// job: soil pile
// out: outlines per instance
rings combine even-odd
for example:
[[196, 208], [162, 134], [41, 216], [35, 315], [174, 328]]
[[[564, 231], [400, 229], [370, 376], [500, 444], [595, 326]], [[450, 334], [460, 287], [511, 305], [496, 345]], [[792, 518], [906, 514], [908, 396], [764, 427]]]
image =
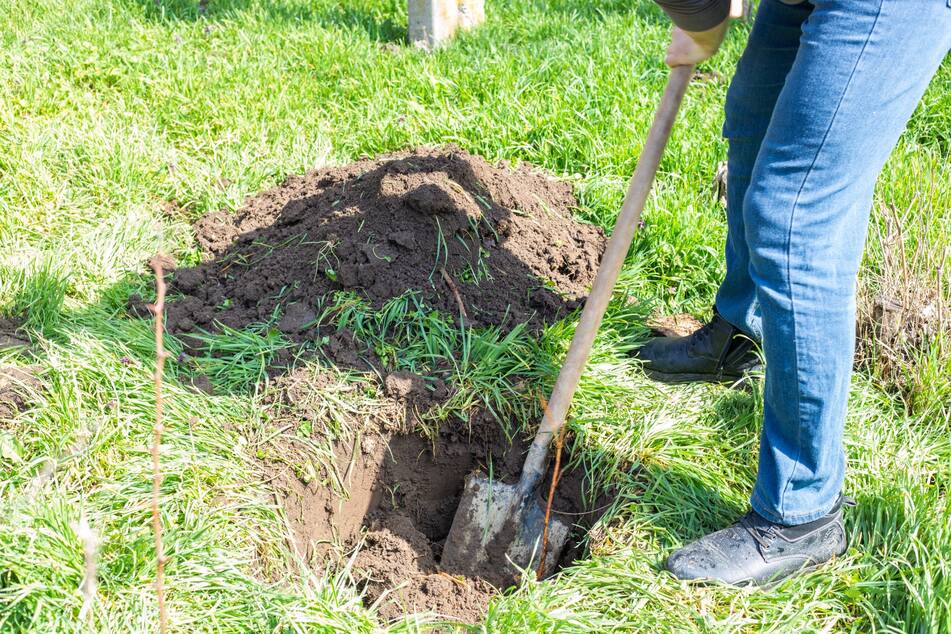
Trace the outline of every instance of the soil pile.
[[[486, 470], [491, 461], [494, 476], [510, 483], [518, 477], [528, 444], [518, 439], [511, 443], [505, 437], [498, 422], [486, 415], [475, 415], [469, 422], [449, 421], [434, 441], [403, 430], [408, 410], [431, 403], [432, 395], [423, 394], [423, 377], [400, 373], [384, 383], [398, 386], [390, 400], [354, 439], [334, 446], [334, 467], [307, 475], [299, 468], [288, 468], [288, 457], [294, 453], [293, 438], [278, 439], [274, 460], [265, 461], [268, 479], [274, 482], [291, 523], [295, 550], [319, 569], [336, 553], [344, 557], [354, 548], [359, 548], [352, 566], [354, 576], [365, 585], [368, 605], [383, 597], [378, 609], [384, 618], [397, 618], [408, 612], [428, 611], [469, 622], [481, 620], [488, 602], [498, 589], [514, 582], [517, 571], [502, 561], [488, 578], [467, 578], [441, 565], [442, 548], [458, 506], [466, 475], [476, 469]], [[583, 473], [567, 470], [560, 480], [554, 510], [573, 522], [587, 527], [597, 518], [587, 510], [601, 504], [586, 505], [582, 493]], [[579, 554], [575, 544], [584, 531], [580, 528], [561, 561], [567, 564]], [[301, 388], [297, 370], [280, 381]], [[327, 389], [326, 378], [319, 375], [312, 380]], [[280, 397], [296, 404], [293, 390]]]
[[208, 260], [198, 267], [176, 269], [171, 280], [172, 290], [181, 294], [168, 307], [168, 327], [173, 333], [187, 333], [197, 328], [214, 329], [216, 321], [236, 329], [281, 315], [277, 327], [297, 340], [312, 337], [318, 298], [334, 290], [348, 289], [358, 292], [375, 307], [410, 290], [418, 292], [427, 306], [457, 316], [461, 309], [472, 326], [499, 325], [507, 329], [522, 321], [536, 327], [556, 319], [573, 309], [591, 284], [606, 241], [601, 229], [573, 221], [570, 211], [576, 204], [569, 184], [551, 178], [529, 166], [495, 165], [451, 147], [407, 151], [288, 178], [282, 185], [248, 199], [239, 213], [213, 212], [201, 218], [194, 229]]

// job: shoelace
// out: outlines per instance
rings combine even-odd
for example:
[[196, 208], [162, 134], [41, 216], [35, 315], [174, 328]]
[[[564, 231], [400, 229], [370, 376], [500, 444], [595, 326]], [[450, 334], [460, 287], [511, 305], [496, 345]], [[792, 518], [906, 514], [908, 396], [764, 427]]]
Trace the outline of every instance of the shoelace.
[[[689, 349], [693, 349], [700, 344], [704, 343], [710, 337], [718, 318], [716, 315], [713, 320], [692, 333], [688, 342]], [[722, 348], [716, 366], [718, 371], [722, 370], [725, 364], [727, 358], [733, 346], [729, 343]]]
[[[778, 530], [777, 525], [770, 523], [764, 531], [756, 522], [757, 516], [755, 512], [751, 510], [742, 517], [739, 523], [753, 538], [763, 549], [769, 550], [778, 535]], [[841, 498], [841, 505], [845, 507], [854, 507], [858, 504], [853, 498], [843, 495]]]
[[712, 330], [713, 322], [709, 322], [694, 332], [690, 336], [689, 345], [694, 346], [708, 339]]
[[741, 518], [740, 523], [760, 546], [767, 550], [771, 547], [772, 542], [777, 538], [777, 530], [775, 525], [770, 524], [768, 528], [764, 531], [755, 524], [755, 515], [752, 510]]

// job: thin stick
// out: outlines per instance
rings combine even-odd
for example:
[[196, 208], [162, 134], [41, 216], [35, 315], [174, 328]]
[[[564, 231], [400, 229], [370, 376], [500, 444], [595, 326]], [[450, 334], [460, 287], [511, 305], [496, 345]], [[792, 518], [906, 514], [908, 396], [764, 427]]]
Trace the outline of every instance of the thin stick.
[[76, 533], [83, 547], [85, 564], [85, 576], [81, 588], [84, 599], [79, 615], [80, 620], [88, 619], [88, 624], [92, 632], [94, 624], [94, 615], [93, 611], [97, 590], [97, 567], [96, 560], [98, 545], [98, 538], [95, 532], [89, 525], [85, 512], [82, 512], [78, 523], [75, 528]]
[[156, 365], [154, 375], [154, 387], [156, 403], [153, 433], [153, 443], [151, 451], [153, 472], [152, 511], [152, 521], [157, 561], [155, 588], [159, 611], [159, 632], [165, 634], [167, 630], [167, 613], [164, 589], [164, 570], [167, 559], [164, 553], [162, 538], [162, 528], [159, 507], [162, 476], [160, 461], [160, 447], [163, 430], [163, 407], [162, 384], [165, 360], [169, 355], [165, 349], [163, 341], [165, 298], [166, 288], [163, 268], [166, 258], [160, 253], [150, 260], [149, 264], [155, 273], [157, 295], [155, 304], [149, 306], [155, 317], [154, 325], [156, 354]]
[[937, 339], [939, 343], [939, 352], [941, 356], [945, 356], [944, 353], [947, 335], [945, 328], [944, 299], [944, 281], [943, 274], [948, 257], [949, 249], [946, 247], [943, 252], [940, 262], [937, 268], [937, 300], [938, 322]]
[[460, 293], [457, 286], [449, 274], [444, 267], [440, 267], [439, 270], [444, 280], [454, 296], [459, 308], [462, 318], [466, 321], [468, 321], [468, 316]]
[[[560, 476], [561, 457], [564, 440], [567, 432], [567, 426], [563, 426], [555, 440], [555, 464], [552, 476], [545, 513], [540, 560], [537, 571], [537, 580], [543, 577], [545, 569], [545, 563], [548, 547], [548, 538], [550, 522], [550, 516], [555, 492]], [[543, 410], [547, 409], [547, 403], [543, 396], [539, 395], [539, 399], [542, 405]]]

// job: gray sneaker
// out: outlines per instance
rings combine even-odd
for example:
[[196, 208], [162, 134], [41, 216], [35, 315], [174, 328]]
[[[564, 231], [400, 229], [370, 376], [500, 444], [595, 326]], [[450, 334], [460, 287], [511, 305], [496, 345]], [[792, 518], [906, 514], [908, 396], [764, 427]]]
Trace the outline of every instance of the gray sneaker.
[[773, 523], [751, 510], [734, 525], [703, 537], [674, 552], [667, 560], [667, 568], [677, 579], [714, 581], [737, 586], [765, 586], [816, 567], [845, 552], [847, 548], [847, 538], [843, 524], [842, 506], [854, 506], [856, 502], [841, 495], [827, 516], [803, 525], [789, 526]]

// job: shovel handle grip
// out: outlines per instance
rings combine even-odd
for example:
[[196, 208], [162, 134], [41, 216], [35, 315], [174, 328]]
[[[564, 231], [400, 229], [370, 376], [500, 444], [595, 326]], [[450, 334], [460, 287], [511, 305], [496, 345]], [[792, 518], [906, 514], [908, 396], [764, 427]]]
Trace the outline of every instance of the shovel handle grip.
[[589, 356], [594, 341], [629, 249], [680, 106], [693, 72], [693, 66], [680, 66], [671, 69], [662, 98], [640, 156], [612, 234], [606, 248], [565, 359], [553, 389], [539, 429], [528, 453], [519, 484], [519, 491], [526, 494], [534, 489], [542, 477], [549, 444], [564, 425], [570, 404]]

